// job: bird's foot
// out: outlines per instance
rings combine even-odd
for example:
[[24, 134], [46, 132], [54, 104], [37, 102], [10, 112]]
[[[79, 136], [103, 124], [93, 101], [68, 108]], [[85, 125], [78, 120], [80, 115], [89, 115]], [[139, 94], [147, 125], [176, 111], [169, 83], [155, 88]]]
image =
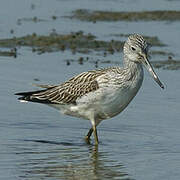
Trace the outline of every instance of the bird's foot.
[[91, 141], [90, 137], [86, 136], [85, 137], [85, 141], [87, 144], [91, 144], [91, 142], [89, 141]]

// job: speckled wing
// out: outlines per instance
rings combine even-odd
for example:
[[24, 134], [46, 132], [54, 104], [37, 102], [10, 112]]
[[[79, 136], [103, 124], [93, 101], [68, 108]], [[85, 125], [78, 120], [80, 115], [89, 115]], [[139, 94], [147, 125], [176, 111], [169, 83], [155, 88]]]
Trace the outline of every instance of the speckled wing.
[[46, 85], [37, 85], [41, 87], [45, 87], [48, 89], [38, 91], [21, 93], [17, 93], [16, 95], [19, 95], [24, 96], [19, 98], [20, 100], [37, 102], [41, 103], [56, 104], [72, 104], [70, 103], [76, 104], [76, 99], [88, 93], [96, 90], [99, 88], [98, 83], [96, 80], [97, 77], [105, 73], [105, 71], [101, 70], [97, 70], [99, 71], [90, 71], [82, 73], [77, 76], [76, 76], [62, 84], [53, 86], [51, 84], [50, 86]]

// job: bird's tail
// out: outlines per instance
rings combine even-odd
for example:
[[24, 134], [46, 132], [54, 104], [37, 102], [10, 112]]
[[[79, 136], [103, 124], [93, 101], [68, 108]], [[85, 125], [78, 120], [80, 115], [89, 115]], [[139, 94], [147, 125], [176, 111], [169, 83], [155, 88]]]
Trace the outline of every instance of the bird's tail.
[[55, 85], [46, 85], [36, 84], [32, 84], [37, 87], [45, 88], [45, 89], [34, 91], [27, 92], [23, 92], [15, 93], [15, 95], [22, 96], [17, 99], [20, 100], [22, 102], [30, 102], [28, 101], [32, 102], [45, 103], [50, 103], [50, 102], [46, 97], [46, 96], [42, 96], [43, 93], [45, 95], [46, 93], [46, 91], [50, 90], [55, 87], [57, 86]]
[[44, 99], [41, 99], [36, 96], [37, 94], [42, 93], [46, 91], [46, 89], [42, 90], [36, 91], [26, 92], [22, 92], [14, 94], [20, 96], [22, 96], [17, 99], [20, 100], [22, 102], [29, 102], [30, 100], [30, 102], [45, 103], [49, 103], [48, 100]]
[[42, 90], [38, 91], [24, 92], [17, 93], [14, 95], [20, 96], [22, 96], [17, 99], [20, 100], [22, 102], [29, 102], [27, 101], [37, 102], [37, 99], [33, 97], [33, 94], [37, 94], [42, 92], [45, 90]]

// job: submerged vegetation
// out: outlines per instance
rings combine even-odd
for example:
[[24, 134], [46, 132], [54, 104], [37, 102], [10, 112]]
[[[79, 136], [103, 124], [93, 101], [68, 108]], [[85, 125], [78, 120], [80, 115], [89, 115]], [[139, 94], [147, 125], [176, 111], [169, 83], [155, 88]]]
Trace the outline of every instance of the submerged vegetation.
[[167, 11], [163, 10], [157, 11], [150, 11], [132, 12], [121, 12], [103, 11], [92, 11], [84, 9], [79, 9], [74, 11], [73, 11], [71, 16], [68, 17], [71, 18], [75, 18], [81, 20], [94, 22], [99, 21], [175, 21], [180, 20], [180, 11]]
[[15, 58], [17, 57], [17, 52], [16, 48], [14, 48], [8, 51], [3, 50], [2, 52], [0, 49], [0, 56], [11, 56]]
[[[117, 51], [118, 52], [122, 50], [124, 43], [124, 41], [116, 40], [111, 39], [110, 41], [97, 40], [95, 36], [90, 33], [89, 34], [85, 34], [81, 31], [77, 32], [73, 32], [69, 34], [63, 34], [51, 33], [48, 35], [38, 35], [35, 33], [28, 35], [20, 37], [16, 37], [9, 39], [1, 39], [0, 42], [0, 47], [13, 48], [21, 46], [27, 46], [31, 47], [33, 52], [38, 52], [39, 54], [47, 52], [53, 52], [61, 50], [62, 51], [67, 50], [71, 50], [73, 53], [78, 52], [86, 54], [93, 50], [96, 51], [101, 51], [103, 52], [112, 54]], [[152, 46], [166, 46], [156, 37], [150, 37], [146, 36], [145, 38], [150, 42]], [[129, 36], [127, 35], [120, 35], [123, 36]]]
[[92, 50], [99, 51], [106, 51], [110, 53], [114, 53], [114, 50], [120, 51], [121, 50], [123, 46], [123, 42], [121, 41], [117, 41], [111, 40], [113, 41], [108, 41], [96, 40], [95, 36], [89, 33], [90, 34], [85, 34], [81, 31], [77, 32], [64, 35], [60, 34], [50, 34], [46, 36], [38, 35], [34, 33], [31, 35], [29, 35], [21, 37], [16, 37], [9, 39], [1, 39], [0, 42], [0, 47], [10, 47], [23, 46], [27, 46], [32, 47], [32, 51], [40, 53], [59, 51], [59, 50], [63, 51], [67, 49], [69, 50], [69, 49], [74, 53], [76, 52], [87, 53]]
[[[157, 36], [143, 36], [146, 40], [151, 46], [167, 46], [161, 42]], [[131, 34], [111, 34], [112, 36], [117, 37], [124, 37], [128, 38], [130, 35]]]
[[153, 66], [156, 68], [160, 68], [170, 70], [179, 70], [180, 68], [180, 60], [173, 60], [170, 56], [168, 60], [160, 61], [156, 61], [152, 62]]
[[[69, 34], [58, 34], [53, 32], [48, 35], [38, 35], [35, 33], [28, 35], [20, 37], [16, 37], [8, 39], [0, 39], [0, 48], [10, 48], [10, 50], [0, 51], [0, 56], [10, 56], [17, 57], [17, 47], [26, 46], [31, 47], [33, 52], [40, 54], [48, 52], [54, 52], [61, 51], [70, 50], [73, 54], [77, 52], [84, 54], [88, 54], [93, 51], [98, 53], [101, 52], [103, 56], [107, 56], [107, 54], [112, 54], [117, 52], [121, 52], [125, 41], [117, 40], [112, 39], [109, 41], [98, 40], [96, 36], [92, 35], [91, 33], [85, 34], [81, 31], [77, 32], [73, 32]], [[169, 60], [163, 61], [152, 61], [153, 65], [157, 68], [169, 69], [174, 70], [180, 69], [180, 61], [176, 61], [169, 58]], [[98, 67], [99, 63], [103, 63], [118, 64], [118, 62], [113, 62], [109, 60], [90, 60], [87, 58], [81, 57], [76, 61], [81, 65], [87, 62], [95, 64], [95, 67]], [[145, 36], [145, 39], [153, 46], [161, 47], [166, 45], [161, 42], [157, 37], [151, 36]], [[169, 56], [170, 57], [174, 54], [167, 52], [158, 50], [154, 50], [149, 53], [155, 55]], [[111, 34], [115, 39], [118, 36], [123, 38], [129, 36], [129, 34]], [[75, 61], [71, 60], [66, 60], [66, 64], [69, 65]]]

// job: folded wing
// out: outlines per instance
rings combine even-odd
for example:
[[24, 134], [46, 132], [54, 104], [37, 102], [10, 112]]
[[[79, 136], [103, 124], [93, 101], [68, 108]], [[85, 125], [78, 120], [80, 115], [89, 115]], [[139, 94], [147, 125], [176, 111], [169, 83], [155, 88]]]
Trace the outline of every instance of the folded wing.
[[76, 99], [88, 93], [96, 90], [99, 88], [98, 83], [96, 80], [97, 77], [104, 74], [106, 70], [100, 70], [96, 71], [90, 71], [82, 73], [77, 76], [76, 76], [62, 84], [58, 85], [35, 85], [47, 89], [37, 91], [25, 92], [16, 93], [15, 95], [18, 95], [23, 96], [19, 98], [19, 100], [24, 101], [29, 101], [41, 103], [52, 104], [69, 104], [71, 103], [76, 104]]

